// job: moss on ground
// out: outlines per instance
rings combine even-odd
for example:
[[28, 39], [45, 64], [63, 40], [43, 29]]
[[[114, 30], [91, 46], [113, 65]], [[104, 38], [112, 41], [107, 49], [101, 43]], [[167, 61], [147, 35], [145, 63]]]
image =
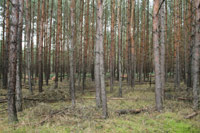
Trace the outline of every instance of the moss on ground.
[[[184, 92], [176, 92], [170, 91], [169, 95], [173, 95], [173, 98], [166, 100], [164, 104], [165, 106], [163, 112], [156, 112], [154, 108], [155, 104], [153, 86], [151, 88], [148, 84], [136, 85], [134, 89], [127, 87], [125, 81], [123, 84], [123, 99], [111, 99], [111, 97], [116, 97], [118, 93], [118, 83], [115, 82], [114, 93], [108, 93], [108, 98], [109, 118], [105, 120], [101, 118], [101, 110], [95, 107], [95, 100], [94, 85], [91, 81], [87, 81], [87, 88], [83, 96], [80, 89], [77, 90], [77, 103], [75, 108], [71, 107], [71, 103], [69, 100], [63, 101], [63, 99], [69, 99], [69, 86], [67, 81], [63, 81], [57, 90], [50, 90], [51, 86], [53, 86], [53, 82], [50, 82], [50, 86], [45, 86], [43, 94], [39, 94], [35, 89], [34, 95], [30, 96], [27, 89], [23, 89], [24, 97], [38, 98], [47, 100], [42, 102], [32, 101], [24, 102], [24, 111], [18, 113], [19, 122], [11, 125], [7, 123], [6, 103], [0, 105], [0, 133], [38, 133], [36, 132], [45, 133], [63, 133], [76, 132], [91, 133], [95, 132], [99, 133], [106, 132], [120, 133], [143, 132], [153, 132], [184, 133], [189, 133], [193, 132], [196, 133], [200, 132], [200, 117], [199, 115], [190, 120], [183, 119], [185, 116], [193, 112], [190, 102], [177, 101], [174, 97], [178, 97], [180, 94], [184, 96]], [[148, 112], [144, 112], [134, 115], [129, 114], [120, 116], [115, 113], [116, 110], [125, 109], [140, 109], [143, 108], [147, 108]], [[166, 88], [173, 91], [172, 84], [168, 83]], [[0, 90], [0, 94], [6, 94], [6, 91]], [[109, 86], [106, 87], [107, 91], [109, 92]], [[54, 102], [48, 102], [48, 100], [54, 100]]]

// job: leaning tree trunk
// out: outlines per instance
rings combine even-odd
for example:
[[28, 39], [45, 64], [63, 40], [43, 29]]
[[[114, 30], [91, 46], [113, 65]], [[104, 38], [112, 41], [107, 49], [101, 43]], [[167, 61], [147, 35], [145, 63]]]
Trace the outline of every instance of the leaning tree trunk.
[[9, 78], [8, 83], [8, 118], [10, 122], [18, 121], [17, 120], [17, 114], [15, 100], [16, 81], [16, 72], [17, 54], [17, 43], [18, 25], [18, 19], [19, 21], [18, 12], [18, 8], [19, 0], [11, 0], [12, 5], [11, 22], [11, 29], [10, 38], [9, 55], [9, 60], [8, 66], [9, 64], [8, 73], [9, 71], [8, 78]]
[[159, 46], [159, 32], [158, 34], [159, 28], [158, 30], [159, 24], [158, 14], [159, 8], [159, 0], [154, 0], [153, 13], [153, 37], [154, 51], [154, 55], [155, 71], [155, 87], [156, 103], [156, 107], [157, 111], [161, 111], [162, 109], [162, 98], [161, 77], [160, 73], [161, 73], [160, 61]]

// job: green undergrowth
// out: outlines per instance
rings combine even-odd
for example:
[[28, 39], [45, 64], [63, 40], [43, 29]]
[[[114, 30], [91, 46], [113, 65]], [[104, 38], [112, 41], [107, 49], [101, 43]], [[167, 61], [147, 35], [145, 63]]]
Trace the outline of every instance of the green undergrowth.
[[[110, 89], [107, 82], [108, 102], [109, 118], [105, 120], [101, 118], [101, 109], [97, 109], [95, 105], [95, 99], [94, 85], [91, 81], [87, 81], [85, 93], [83, 95], [80, 89], [76, 86], [78, 88], [77, 93], [76, 107], [72, 107], [69, 98], [69, 86], [67, 81], [63, 81], [56, 90], [51, 88], [54, 82], [50, 82], [50, 86], [44, 86], [44, 93], [39, 94], [35, 88], [34, 95], [31, 97], [27, 89], [23, 89], [24, 97], [34, 99], [43, 99], [40, 101], [28, 101], [24, 102], [24, 111], [18, 113], [19, 122], [15, 124], [9, 125], [7, 119], [7, 114], [5, 110], [7, 106], [6, 103], [0, 105], [0, 133], [68, 133], [72, 132], [79, 133], [111, 133], [133, 133], [138, 132], [147, 133], [151, 132], [166, 133], [200, 133], [200, 116], [198, 115], [191, 119], [184, 119], [185, 116], [193, 112], [190, 102], [179, 101], [175, 99], [179, 94], [184, 95], [184, 92], [173, 92], [173, 84], [168, 83], [165, 88], [169, 90], [170, 99], [169, 97], [164, 103], [164, 110], [160, 113], [155, 111], [155, 95], [153, 91], [153, 86], [149, 86], [147, 82], [140, 85], [136, 85], [134, 89], [127, 86], [125, 82], [123, 84], [123, 98], [117, 98], [118, 94], [118, 83], [115, 81], [114, 92], [110, 93]], [[122, 109], [146, 109], [148, 110], [138, 114], [134, 114], [119, 115], [115, 112]]]

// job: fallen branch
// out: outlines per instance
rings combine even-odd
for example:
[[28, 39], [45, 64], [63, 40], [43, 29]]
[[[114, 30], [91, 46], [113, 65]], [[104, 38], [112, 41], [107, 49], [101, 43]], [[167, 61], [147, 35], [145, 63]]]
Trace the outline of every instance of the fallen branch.
[[[139, 100], [136, 98], [123, 98], [111, 97], [109, 98], [108, 96], [108, 100]], [[84, 98], [80, 98], [83, 99], [97, 99], [94, 97], [82, 97]]]
[[125, 110], [127, 109], [121, 109], [123, 110], [118, 110], [114, 113], [117, 113], [119, 116], [123, 114], [138, 114], [142, 112], [147, 111], [147, 109], [138, 109], [132, 110], [134, 109], [129, 109]]
[[187, 119], [190, 119], [198, 115], [198, 113], [197, 112], [193, 112], [193, 113], [188, 115], [183, 118]]
[[192, 98], [186, 97], [188, 98], [179, 97], [176, 99], [186, 101], [192, 101]]
[[68, 107], [61, 110], [56, 111], [52, 113], [45, 117], [46, 118], [42, 120], [38, 125], [42, 125], [48, 120], [54, 116], [58, 114], [64, 113], [65, 110], [70, 109], [68, 108]]
[[[46, 99], [32, 98], [23, 98], [23, 100], [27, 101], [31, 101], [44, 102], [49, 102], [52, 103], [50, 102], [64, 101], [71, 100], [69, 99], [65, 99], [51, 100]], [[9, 100], [6, 99], [0, 99], [0, 103], [5, 103]]]

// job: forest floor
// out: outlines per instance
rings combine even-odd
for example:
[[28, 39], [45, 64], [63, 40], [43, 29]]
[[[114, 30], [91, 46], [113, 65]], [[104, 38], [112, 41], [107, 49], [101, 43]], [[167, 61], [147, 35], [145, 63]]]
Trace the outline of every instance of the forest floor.
[[[181, 98], [188, 97], [183, 85], [181, 85], [181, 91], [174, 91], [172, 83], [167, 83], [166, 91], [166, 99], [164, 103], [164, 110], [160, 113], [155, 111], [155, 101], [154, 86], [150, 87], [148, 83], [137, 84], [134, 89], [127, 87], [125, 80], [123, 83], [123, 98], [118, 98], [118, 82], [115, 82], [114, 93], [109, 93], [108, 80], [106, 83], [107, 88], [109, 119], [101, 119], [101, 109], [96, 109], [95, 102], [95, 90], [94, 83], [88, 79], [86, 86], [85, 94], [81, 94], [81, 90], [77, 90], [76, 94], [77, 98], [75, 108], [72, 107], [69, 98], [69, 85], [67, 80], [64, 81], [59, 83], [59, 88], [55, 90], [51, 89], [53, 85], [53, 81], [51, 81], [49, 86], [44, 86], [44, 91], [40, 95], [36, 89], [34, 91], [34, 95], [31, 96], [28, 91], [27, 86], [23, 86], [23, 98], [24, 96], [23, 112], [19, 112], [18, 115], [19, 122], [14, 124], [8, 124], [7, 115], [7, 103], [0, 103], [0, 133], [8, 132], [17, 133], [52, 133], [75, 132], [92, 133], [96, 132], [102, 133], [106, 132], [119, 133], [144, 132], [163, 132], [174, 133], [172, 132], [183, 133], [200, 132], [200, 114], [190, 119], [185, 119], [185, 117], [193, 113], [192, 102], [180, 100]], [[135, 114], [126, 114], [120, 115], [115, 112], [122, 109], [145, 109], [141, 113]], [[1, 89], [0, 92], [0, 100], [5, 99], [6, 91]], [[181, 97], [179, 101], [177, 97]]]

